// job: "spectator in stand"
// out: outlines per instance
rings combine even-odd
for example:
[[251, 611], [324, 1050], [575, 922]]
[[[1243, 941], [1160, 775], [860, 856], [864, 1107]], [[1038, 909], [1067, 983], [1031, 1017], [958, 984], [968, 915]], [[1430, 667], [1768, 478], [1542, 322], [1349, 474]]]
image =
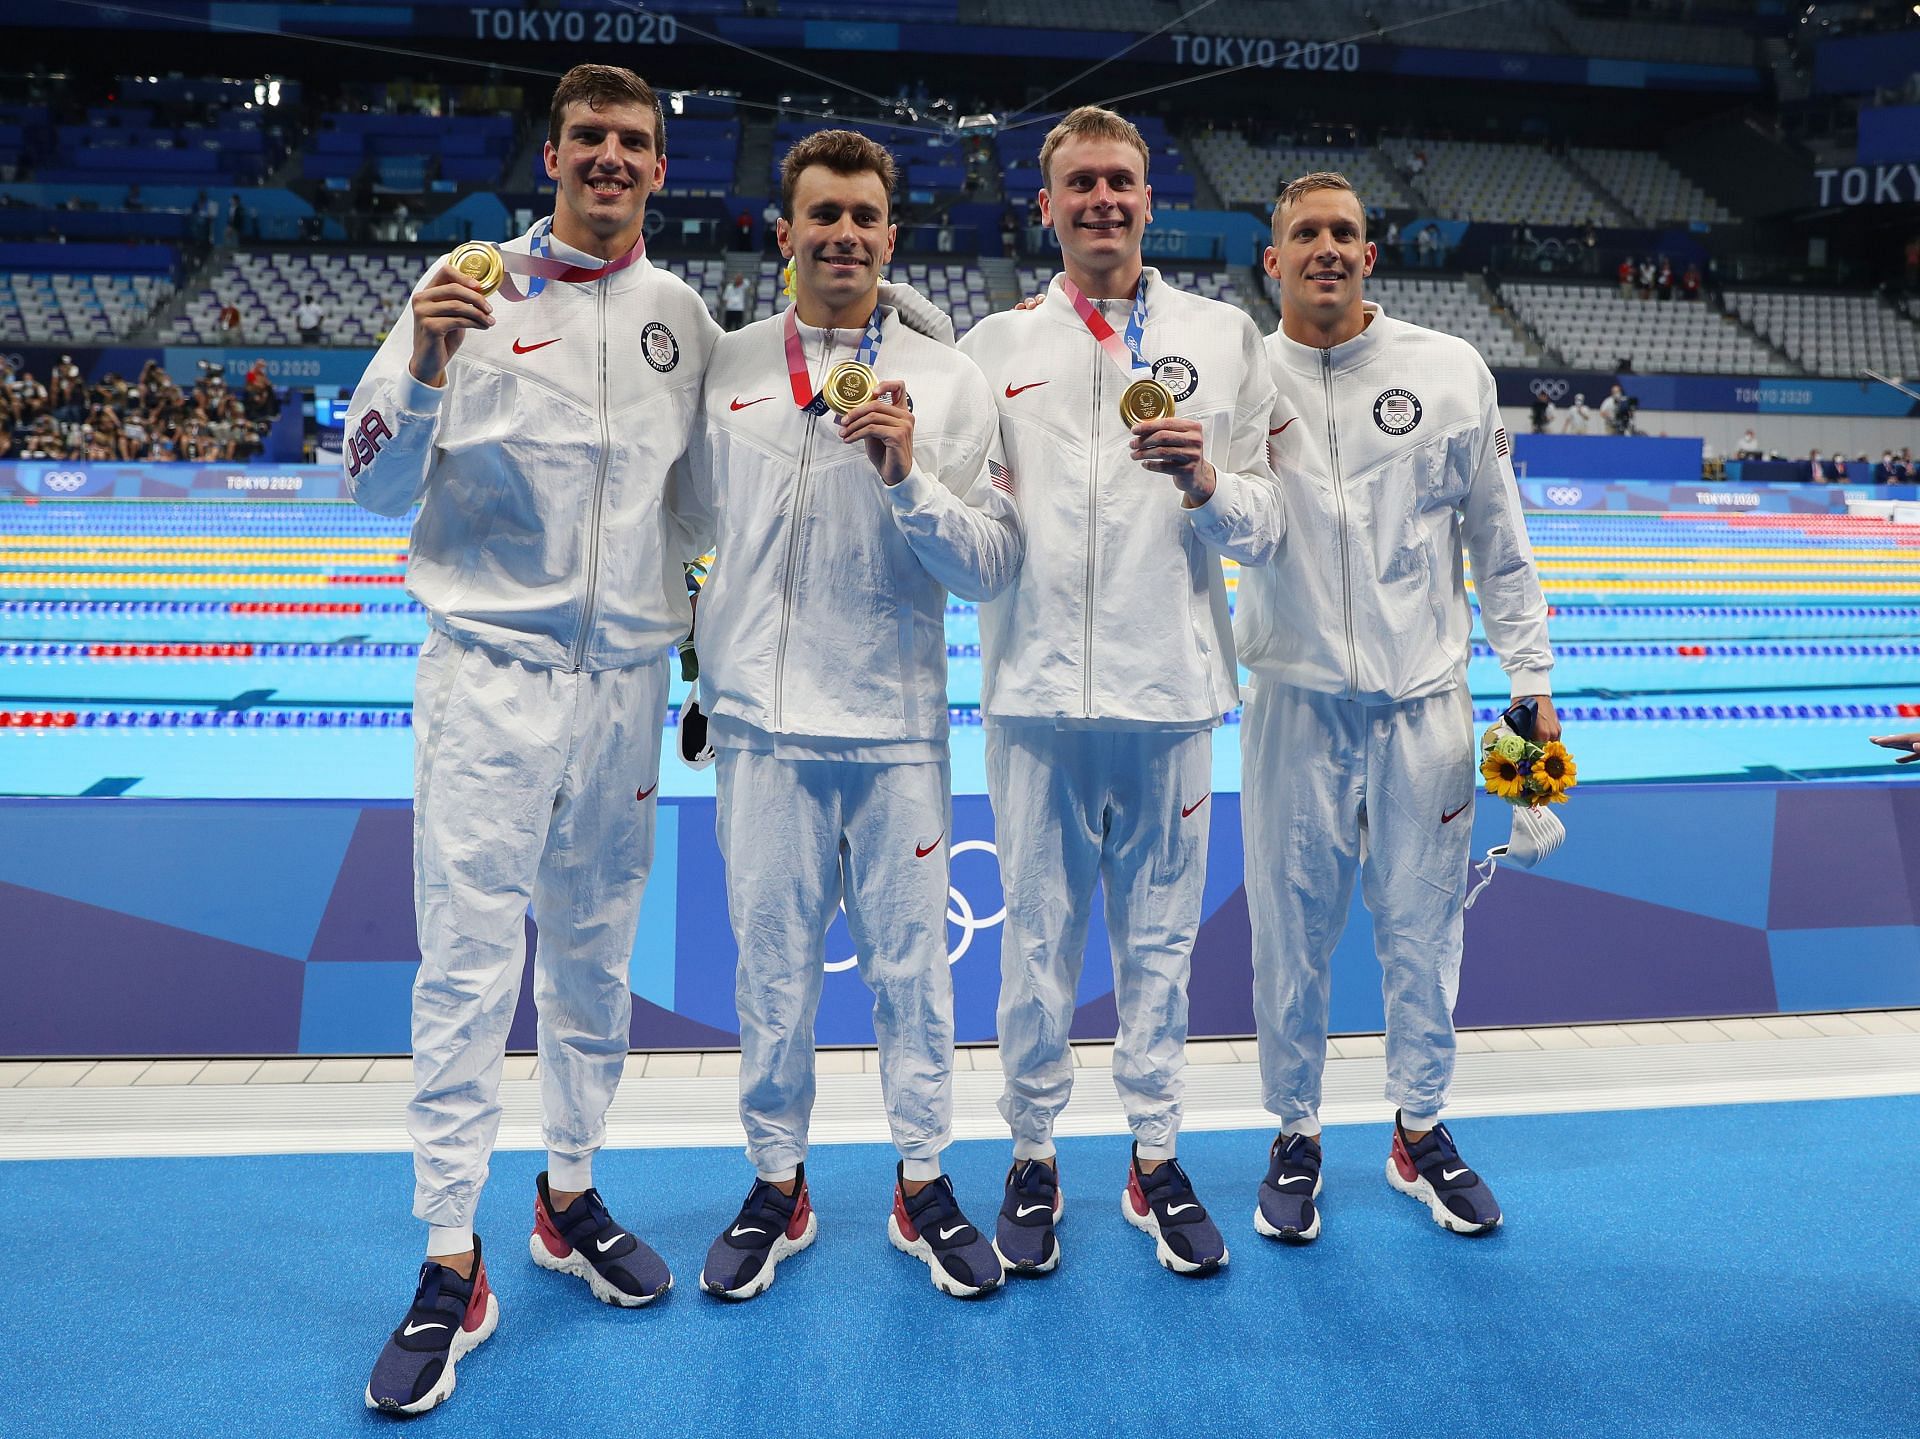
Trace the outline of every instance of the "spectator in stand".
[[1620, 299], [1632, 299], [1634, 291], [1635, 263], [1631, 257], [1625, 257], [1620, 261], [1617, 271]]
[[1550, 403], [1544, 395], [1536, 394], [1530, 408], [1530, 421], [1532, 434], [1543, 434], [1548, 432], [1549, 423]]
[[244, 210], [239, 196], [235, 193], [230, 196], [225, 233], [225, 241], [228, 246], [236, 245], [241, 237], [244, 220]]
[[1655, 287], [1658, 299], [1663, 302], [1671, 301], [1674, 293], [1675, 278], [1671, 263], [1665, 255], [1660, 255], [1657, 262]]
[[1011, 209], [1003, 211], [1000, 229], [1002, 255], [1008, 257], [1018, 254], [1019, 224]]
[[1807, 478], [1812, 482], [1823, 483], [1829, 478], [1819, 450], [1815, 449], [1810, 452], [1808, 460], [1809, 469]]
[[1698, 301], [1701, 297], [1702, 278], [1697, 264], [1690, 262], [1684, 271], [1681, 282], [1681, 295], [1684, 300]]
[[735, 237], [734, 250], [751, 254], [755, 249], [755, 240], [754, 223], [750, 212], [743, 209], [737, 217], [735, 224]]
[[778, 258], [779, 250], [776, 231], [778, 222], [782, 217], [782, 211], [777, 197], [769, 200], [762, 212], [762, 239], [764, 248]]
[[1744, 431], [1733, 458], [1743, 461], [1751, 460], [1758, 461], [1764, 457], [1755, 431], [1750, 427]]
[[1657, 275], [1657, 268], [1653, 258], [1643, 258], [1638, 263], [1636, 269], [1637, 291], [1638, 297], [1643, 300], [1651, 299]]
[[1908, 483], [1915, 479], [1909, 450], [1904, 450], [1891, 459], [1889, 467], [1889, 483]]
[[1832, 481], [1838, 483], [1845, 483], [1848, 478], [1848, 465], [1843, 452], [1836, 450], [1829, 467]]
[[1416, 239], [1419, 267], [1424, 268], [1436, 268], [1440, 265], [1439, 253], [1440, 247], [1438, 234], [1434, 225], [1429, 223], [1419, 228]]
[[1577, 434], [1584, 435], [1590, 432], [1591, 411], [1587, 405], [1583, 393], [1576, 393], [1562, 420], [1561, 429], [1563, 434]]
[[1424, 172], [1428, 164], [1428, 158], [1423, 150], [1417, 150], [1409, 160], [1407, 168], [1409, 177], [1416, 179]]
[[230, 300], [224, 301], [218, 313], [217, 326], [223, 336], [229, 340], [238, 339], [242, 324], [241, 311]]
[[308, 291], [295, 313], [295, 324], [303, 344], [318, 345], [322, 338], [321, 330], [324, 313], [314, 294]]
[[736, 274], [722, 289], [722, 316], [724, 329], [729, 332], [743, 328], [746, 323], [750, 297], [750, 284], [745, 274]]

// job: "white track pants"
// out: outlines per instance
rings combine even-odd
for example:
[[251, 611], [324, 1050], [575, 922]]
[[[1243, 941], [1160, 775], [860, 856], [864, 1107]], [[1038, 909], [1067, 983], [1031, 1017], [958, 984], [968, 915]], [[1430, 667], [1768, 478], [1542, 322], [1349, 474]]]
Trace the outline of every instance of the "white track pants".
[[843, 900], [862, 978], [873, 992], [882, 1092], [891, 1132], [910, 1180], [938, 1177], [938, 1156], [951, 1140], [953, 1012], [946, 931], [950, 795], [948, 763], [866, 763], [786, 758], [723, 747], [717, 757], [717, 839], [725, 861], [728, 906], [739, 953], [736, 992], [741, 1038], [740, 1109], [749, 1155], [760, 1177], [781, 1181], [806, 1159], [808, 1125], [815, 1095], [815, 1023], [827, 960], [823, 941]]
[[1451, 1080], [1456, 1052], [1452, 1013], [1458, 986], [1474, 798], [1479, 789], [1470, 698], [1464, 687], [1423, 700], [1371, 707], [1257, 678], [1241, 724], [1245, 866], [1264, 1104], [1293, 1132], [1317, 1133], [1330, 1001], [1330, 959], [1344, 926], [1358, 870], [1383, 972], [1387, 1073], [1385, 1094], [1412, 1122], [1439, 1115]]
[[1118, 1016], [1113, 1075], [1142, 1159], [1170, 1159], [1175, 1153], [1185, 1057], [1191, 951], [1201, 916], [1208, 843], [1207, 797], [1211, 787], [1211, 731], [1095, 730], [989, 724], [986, 734], [987, 774], [1006, 903], [998, 1025], [1006, 1086], [999, 1106], [1013, 1133], [1016, 1159], [1052, 1155], [1054, 1121], [1068, 1101], [1073, 1074], [1068, 1046], [1096, 879], [1103, 883]]
[[535, 977], [544, 1132], [554, 1188], [585, 1189], [629, 1046], [631, 1002], [628, 973], [644, 885], [652, 862], [659, 763], [669, 658], [619, 670], [576, 673], [534, 667], [458, 643], [435, 630], [421, 652], [415, 700], [415, 894], [421, 963], [412, 995], [416, 1096], [408, 1110], [417, 1173], [414, 1212], [432, 1226], [429, 1253], [460, 1252], [485, 1181], [500, 1117], [497, 1088], [526, 958], [525, 914], [531, 901], [538, 929]]

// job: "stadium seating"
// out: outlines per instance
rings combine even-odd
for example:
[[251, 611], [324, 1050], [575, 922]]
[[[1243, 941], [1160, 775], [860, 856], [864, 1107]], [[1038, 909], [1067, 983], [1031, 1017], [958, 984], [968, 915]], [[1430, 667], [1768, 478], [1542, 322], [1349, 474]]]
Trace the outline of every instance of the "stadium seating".
[[1508, 282], [1502, 286], [1503, 296], [1516, 312], [1569, 366], [1597, 370], [1611, 369], [1623, 358], [1640, 372], [1775, 375], [1791, 375], [1794, 369], [1731, 318], [1700, 302], [1623, 299], [1612, 285]]
[[1869, 368], [1894, 377], [1920, 376], [1920, 327], [1874, 295], [1765, 292], [1728, 292], [1725, 305], [1787, 354], [1810, 375], [1852, 378]]
[[128, 338], [171, 296], [174, 287], [163, 277], [152, 275], [82, 275], [58, 273], [0, 274], [0, 341], [32, 344], [105, 343]]
[[[1396, 138], [1383, 141], [1381, 147], [1411, 179], [1411, 184], [1441, 218], [1517, 224], [1626, 226], [1633, 224], [1591, 190], [1579, 177], [1540, 146], [1517, 144]], [[1420, 168], [1419, 155], [1425, 155], [1424, 169]]]
[[[1244, 298], [1230, 275], [1222, 269], [1204, 270], [1158, 266], [1162, 279], [1177, 288], [1220, 300], [1238, 308], [1245, 308]], [[1052, 267], [1021, 265], [1018, 270], [1018, 283], [1022, 296], [1038, 295], [1047, 289], [1056, 270]]]
[[[984, 274], [969, 261], [902, 261], [897, 259], [890, 268], [888, 278], [911, 285], [951, 315], [957, 338], [993, 309]], [[747, 317], [749, 323], [782, 312], [788, 303], [781, 292], [782, 262], [763, 258]], [[708, 303], [717, 310], [720, 278], [716, 275]], [[718, 261], [706, 262], [718, 266]]]
[[1643, 223], [1655, 225], [1668, 222], [1726, 223], [1734, 216], [1663, 158], [1654, 152], [1613, 149], [1573, 148], [1570, 157]]
[[1387, 314], [1420, 326], [1456, 335], [1471, 342], [1490, 367], [1520, 367], [1531, 363], [1527, 343], [1517, 335], [1504, 317], [1489, 308], [1482, 294], [1466, 280], [1451, 278], [1403, 278], [1375, 275], [1366, 282], [1367, 297], [1378, 302]]
[[1215, 130], [1196, 137], [1192, 143], [1195, 156], [1226, 204], [1271, 205], [1283, 183], [1311, 171], [1334, 171], [1345, 175], [1355, 186], [1365, 205], [1391, 208], [1414, 205], [1413, 198], [1376, 151], [1370, 148], [1339, 148], [1292, 145], [1253, 146], [1237, 131]]
[[307, 140], [301, 163], [304, 178], [316, 181], [353, 181], [370, 167], [376, 190], [409, 193], [424, 191], [431, 179], [445, 179], [466, 187], [497, 182], [514, 141], [514, 121], [503, 115], [445, 116], [367, 112], [329, 114]]

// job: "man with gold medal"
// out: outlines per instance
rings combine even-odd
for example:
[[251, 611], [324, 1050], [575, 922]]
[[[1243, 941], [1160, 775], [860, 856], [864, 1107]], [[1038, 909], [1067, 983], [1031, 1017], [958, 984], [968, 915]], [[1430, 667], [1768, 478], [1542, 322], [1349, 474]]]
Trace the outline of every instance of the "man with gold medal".
[[473, 1227], [501, 1114], [498, 1085], [525, 964], [528, 904], [539, 927], [534, 978], [547, 1169], [537, 1179], [527, 1251], [534, 1263], [578, 1277], [603, 1303], [641, 1307], [672, 1283], [666, 1263], [611, 1215], [594, 1186], [593, 1162], [630, 1043], [629, 963], [651, 856], [670, 650], [690, 625], [681, 533], [669, 514], [668, 479], [697, 419], [701, 377], [720, 330], [697, 293], [644, 257], [645, 201], [665, 181], [665, 124], [656, 93], [631, 71], [591, 64], [570, 70], [552, 96], [545, 160], [557, 190], [553, 215], [504, 245], [464, 246], [425, 274], [355, 392], [347, 421], [345, 465], [353, 498], [382, 515], [420, 509], [411, 537], [407, 588], [429, 614], [415, 697], [415, 887], [420, 965], [412, 991], [414, 1212], [429, 1228], [413, 1301], [381, 1352], [363, 1396], [368, 1407], [403, 1416], [428, 1410], [453, 1392], [455, 1364], [492, 1333], [500, 1311]]
[[1120, 1200], [1124, 1216], [1153, 1239], [1158, 1261], [1179, 1273], [1212, 1274], [1228, 1260], [1227, 1248], [1176, 1158], [1191, 952], [1201, 913], [1210, 813], [1212, 731], [1238, 703], [1238, 685], [1221, 556], [1261, 565], [1280, 547], [1285, 517], [1264, 453], [1274, 387], [1254, 324], [1236, 308], [1175, 289], [1142, 261], [1143, 229], [1152, 216], [1146, 143], [1132, 123], [1091, 106], [1066, 115], [1041, 146], [1041, 216], [1059, 238], [1064, 267], [1036, 308], [988, 317], [960, 346], [988, 376], [1010, 465], [1020, 474], [1027, 555], [1019, 578], [980, 613], [988, 778], [1006, 898], [999, 1027], [1006, 1086], [1000, 1105], [1015, 1140], [995, 1241], [1010, 1273], [1050, 1273], [1061, 1254], [1053, 1225], [1062, 1207], [1052, 1131], [1073, 1082], [1069, 1042], [1095, 883], [1104, 884], [1118, 1024], [1113, 1071], [1135, 1141]]
[[948, 593], [985, 601], [1011, 581], [1023, 554], [1013, 478], [1003, 463], [993, 399], [979, 370], [945, 343], [911, 329], [880, 279], [893, 250], [893, 160], [883, 148], [853, 131], [823, 130], [797, 143], [783, 161], [778, 245], [794, 262], [795, 304], [785, 312], [725, 335], [715, 350], [690, 467], [687, 510], [716, 557], [700, 599], [701, 690], [716, 758], [717, 837], [726, 863], [727, 903], [739, 949], [740, 1109], [755, 1177], [739, 1210], [710, 1246], [701, 1286], [721, 1299], [748, 1300], [767, 1289], [781, 1260], [810, 1244], [817, 1229], [804, 1173], [814, 1084], [814, 1023], [823, 984], [826, 932], [843, 903], [861, 975], [873, 992], [883, 1100], [899, 1160], [887, 1231], [894, 1246], [925, 1263], [938, 1289], [961, 1298], [997, 1288], [1003, 1274], [990, 1241], [965, 1218], [939, 1160], [951, 1138], [952, 996], [946, 929], [950, 803], [944, 615]]

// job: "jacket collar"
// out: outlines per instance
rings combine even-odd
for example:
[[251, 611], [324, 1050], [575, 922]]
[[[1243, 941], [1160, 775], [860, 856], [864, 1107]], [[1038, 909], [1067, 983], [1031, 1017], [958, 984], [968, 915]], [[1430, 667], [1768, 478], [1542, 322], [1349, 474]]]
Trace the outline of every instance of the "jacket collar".
[[[1054, 321], [1084, 331], [1086, 327], [1062, 288], [1065, 275], [1063, 270], [1055, 274], [1050, 282], [1040, 308], [1041, 312]], [[1164, 283], [1157, 268], [1143, 265], [1143, 275], [1146, 280], [1148, 315], [1151, 321], [1157, 296], [1172, 292], [1171, 288]]]
[[[606, 260], [577, 249], [560, 240], [549, 231], [548, 238], [549, 256], [563, 263], [585, 267], [596, 267], [606, 264]], [[504, 243], [504, 247], [522, 254], [531, 254], [532, 227], [528, 231]], [[637, 273], [651, 267], [651, 257], [645, 252], [619, 275], [614, 276], [616, 281], [629, 273]]]
[[1297, 374], [1313, 376], [1322, 373], [1324, 355], [1330, 359], [1330, 368], [1337, 373], [1356, 368], [1370, 360], [1384, 342], [1386, 333], [1393, 323], [1378, 302], [1366, 301], [1363, 306], [1370, 318], [1365, 328], [1353, 339], [1325, 350], [1295, 341], [1279, 327], [1273, 332], [1282, 362]]

